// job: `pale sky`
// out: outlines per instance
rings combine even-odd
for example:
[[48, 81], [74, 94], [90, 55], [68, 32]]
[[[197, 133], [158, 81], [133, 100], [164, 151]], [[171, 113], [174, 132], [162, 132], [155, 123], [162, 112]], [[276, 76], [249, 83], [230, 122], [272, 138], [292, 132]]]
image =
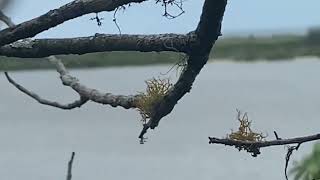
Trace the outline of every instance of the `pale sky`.
[[[320, 18], [319, 14], [320, 0], [309, 0], [305, 1], [301, 0], [229, 0], [223, 24], [223, 33], [227, 34], [240, 32], [251, 33], [257, 32], [262, 33], [281, 31], [300, 31], [310, 27], [320, 25]], [[134, 4], [125, 11], [118, 12], [117, 20], [123, 33], [140, 34], [167, 33], [167, 32], [178, 33], [185, 33], [195, 29], [198, 22], [202, 6], [204, 0], [185, 0], [184, 4], [185, 14], [173, 20], [169, 20], [162, 16], [163, 8], [160, 4], [154, 4], [155, 0], [150, 0], [140, 4]], [[98, 27], [95, 22], [89, 20], [94, 14], [87, 15], [77, 19], [65, 23], [54, 29], [42, 33], [37, 37], [71, 37], [92, 35], [95, 33], [117, 33], [118, 31], [112, 20], [113, 12], [107, 13], [100, 13], [100, 17], [104, 18], [102, 27]], [[15, 23], [19, 23], [33, 18], [45, 13], [51, 9], [56, 8], [66, 3], [71, 2], [71, 0], [11, 0], [15, 2], [11, 9], [6, 10], [7, 14], [11, 16]], [[174, 8], [171, 12], [177, 12]]]

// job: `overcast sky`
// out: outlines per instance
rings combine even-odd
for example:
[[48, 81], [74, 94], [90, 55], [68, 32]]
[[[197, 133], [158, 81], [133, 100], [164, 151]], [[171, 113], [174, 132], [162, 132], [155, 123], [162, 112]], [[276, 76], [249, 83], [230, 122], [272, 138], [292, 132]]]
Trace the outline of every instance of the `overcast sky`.
[[[320, 18], [319, 14], [320, 0], [310, 0], [306, 1], [300, 0], [229, 0], [223, 24], [223, 32], [227, 34], [233, 33], [244, 32], [248, 33], [261, 32], [291, 31], [300, 31], [309, 27], [320, 25]], [[150, 0], [140, 4], [134, 4], [125, 11], [120, 11], [117, 16], [117, 20], [123, 33], [136, 33], [145, 34], [173, 32], [176, 33], [185, 33], [191, 31], [196, 27], [200, 14], [203, 3], [203, 0], [185, 0], [184, 4], [185, 14], [173, 20], [169, 20], [162, 16], [163, 8], [160, 4], [154, 4], [155, 0]], [[95, 22], [89, 20], [94, 14], [87, 15], [77, 19], [65, 23], [52, 30], [40, 34], [38, 37], [69, 37], [93, 35], [95, 33], [118, 33], [117, 29], [112, 20], [113, 13], [100, 13], [100, 17], [104, 18], [102, 27], [98, 27]], [[15, 0], [14, 5], [5, 11], [13, 18], [14, 22], [19, 23], [31, 19], [69, 2], [72, 0]], [[178, 12], [173, 7], [170, 12]]]

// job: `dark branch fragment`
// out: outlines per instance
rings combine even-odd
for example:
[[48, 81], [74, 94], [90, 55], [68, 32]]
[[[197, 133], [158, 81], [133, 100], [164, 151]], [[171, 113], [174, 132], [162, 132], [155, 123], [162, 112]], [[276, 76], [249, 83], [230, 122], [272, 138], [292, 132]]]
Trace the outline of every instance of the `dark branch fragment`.
[[287, 171], [288, 166], [290, 159], [291, 156], [294, 150], [296, 150], [296, 152], [299, 148], [301, 144], [302, 143], [298, 143], [298, 145], [296, 146], [288, 146], [288, 150], [286, 155], [285, 170], [285, 174], [286, 180], [288, 180]]
[[72, 152], [71, 158], [68, 163], [68, 168], [67, 173], [66, 180], [72, 180], [72, 170], [73, 162], [75, 154], [75, 152]]

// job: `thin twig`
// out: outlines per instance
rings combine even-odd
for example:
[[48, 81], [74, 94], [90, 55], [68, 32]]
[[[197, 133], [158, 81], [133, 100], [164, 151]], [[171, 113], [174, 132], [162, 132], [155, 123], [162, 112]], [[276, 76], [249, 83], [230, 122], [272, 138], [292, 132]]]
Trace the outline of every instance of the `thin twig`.
[[80, 99], [68, 104], [60, 104], [60, 103], [48, 100], [41, 97], [37, 94], [27, 89], [13, 80], [9, 75], [8, 72], [4, 72], [5, 75], [8, 81], [19, 90], [37, 101], [41, 104], [42, 104], [58, 108], [65, 110], [70, 110], [78, 107], [79, 108], [88, 101], [88, 98], [87, 98], [80, 96]]
[[302, 143], [298, 143], [298, 145], [296, 146], [288, 146], [288, 150], [286, 155], [285, 170], [285, 174], [286, 180], [288, 180], [287, 170], [290, 159], [291, 156], [294, 150], [295, 150], [297, 151]]
[[113, 21], [117, 28], [120, 36], [121, 36], [122, 32], [121, 34], [121, 29], [118, 23], [117, 24], [117, 20], [116, 15], [118, 11], [122, 6], [119, 6], [119, 7], [115, 9], [113, 16]]

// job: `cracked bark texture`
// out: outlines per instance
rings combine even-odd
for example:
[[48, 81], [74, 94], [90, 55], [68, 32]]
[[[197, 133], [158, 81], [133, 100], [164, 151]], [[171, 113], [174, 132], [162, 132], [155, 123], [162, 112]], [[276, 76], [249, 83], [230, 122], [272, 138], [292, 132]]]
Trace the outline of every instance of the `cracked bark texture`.
[[53, 55], [59, 55], [78, 54], [78, 55], [97, 52], [118, 51], [160, 52], [165, 51], [181, 52], [185, 53], [189, 51], [189, 37], [182, 34], [167, 34], [145, 35], [128, 35], [124, 34], [120, 35], [97, 34], [89, 37], [54, 39], [40, 39], [19, 41], [11, 44], [0, 47], [0, 55], [9, 57], [32, 58], [38, 58], [47, 57]]

